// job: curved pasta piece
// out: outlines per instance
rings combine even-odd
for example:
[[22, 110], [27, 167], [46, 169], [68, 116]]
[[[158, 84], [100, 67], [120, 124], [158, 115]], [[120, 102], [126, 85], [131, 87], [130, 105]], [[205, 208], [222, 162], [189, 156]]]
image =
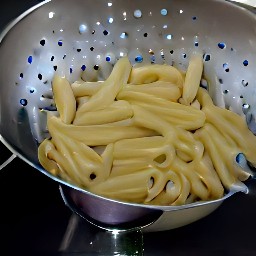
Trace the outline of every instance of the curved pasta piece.
[[176, 84], [180, 87], [182, 87], [184, 82], [183, 80], [183, 76], [182, 75], [178, 69], [174, 67], [169, 65], [154, 64], [152, 65], [147, 65], [133, 68], [130, 75], [128, 82], [128, 83], [133, 84], [143, 84], [152, 83], [158, 81], [163, 81], [170, 82], [174, 84]]
[[65, 170], [68, 175], [74, 179], [74, 175], [77, 179], [76, 181], [80, 186], [84, 188], [89, 186], [89, 185], [98, 183], [104, 181], [106, 176], [101, 157], [89, 147], [78, 141], [70, 139], [69, 137], [64, 135], [60, 133], [54, 133], [53, 136], [52, 141], [55, 146], [58, 150], [59, 155], [56, 161], [59, 163], [62, 163], [62, 169]]
[[197, 94], [198, 88], [199, 90], [200, 82], [202, 77], [203, 69], [203, 59], [201, 54], [197, 53], [195, 53], [190, 57], [189, 64], [187, 69], [183, 88], [182, 95], [182, 100], [186, 105], [190, 105], [194, 100]]
[[104, 81], [100, 89], [96, 93], [92, 95], [87, 103], [82, 105], [77, 111], [76, 114], [75, 118], [79, 118], [83, 113], [90, 111], [94, 111], [98, 110], [103, 109], [111, 104], [115, 100], [116, 96], [124, 84], [127, 83], [131, 70], [131, 64], [128, 59], [129, 58], [125, 57], [118, 60], [111, 73], [107, 79], [108, 80]]
[[165, 121], [160, 118], [156, 115], [148, 111], [137, 105], [133, 105], [134, 117], [133, 116], [134, 124], [138, 126], [147, 128], [148, 129], [156, 131], [159, 135], [161, 135], [166, 136], [171, 130], [172, 132], [172, 134], [175, 135], [175, 127], [171, 125]]
[[[138, 138], [134, 139], [124, 140], [120, 142], [116, 142], [115, 145], [113, 154], [115, 159], [119, 160], [120, 159], [128, 159], [135, 158], [146, 159], [148, 165], [152, 165], [160, 168], [164, 168], [168, 167], [174, 158], [175, 152], [173, 147], [166, 142], [163, 137], [159, 136], [153, 136], [155, 137], [144, 139], [146, 138]], [[152, 144], [150, 146], [149, 144], [151, 140]]]
[[[200, 141], [196, 140], [194, 136], [190, 133], [181, 129], [177, 129], [177, 137], [174, 143], [175, 148], [179, 151], [179, 153], [185, 154], [188, 158], [188, 162], [198, 161], [202, 158], [204, 150], [204, 146]], [[171, 135], [171, 140], [173, 140], [172, 135], [168, 134], [167, 137], [168, 139]]]
[[152, 175], [155, 175], [156, 170], [152, 169], [146, 169], [135, 172], [120, 176], [110, 177], [104, 182], [90, 187], [90, 191], [96, 194], [109, 198], [128, 202], [143, 203], [148, 196], [150, 186], [150, 182]]
[[43, 167], [47, 170], [52, 174], [56, 176], [59, 176], [61, 172], [61, 171], [59, 168], [59, 167], [56, 162], [48, 158], [48, 155], [50, 151], [56, 150], [54, 146], [50, 140], [46, 139], [39, 145], [38, 150], [38, 155], [39, 161]]
[[148, 182], [148, 194], [144, 201], [144, 203], [148, 203], [148, 202], [152, 201], [152, 199], [158, 196], [160, 192], [164, 189], [165, 185], [165, 177], [164, 173], [156, 168], [155, 168], [150, 167], [142, 171], [141, 172], [145, 171], [148, 176], [149, 174], [150, 175], [150, 179], [147, 178]]
[[[196, 132], [198, 137], [204, 145], [206, 150], [212, 161], [214, 168], [218, 174], [225, 188], [229, 189], [231, 186], [237, 182], [236, 178], [233, 171], [233, 168], [229, 169], [227, 163], [232, 157], [232, 165], [234, 157], [237, 155], [237, 148], [232, 147], [232, 148], [228, 146], [225, 142], [225, 140], [221, 134], [221, 133], [216, 130], [211, 124], [207, 124], [202, 128]], [[221, 141], [221, 146], [218, 145]]]
[[196, 142], [193, 136], [190, 132], [175, 126], [171, 125], [157, 115], [154, 114], [146, 110], [139, 106], [133, 106], [134, 112], [134, 123], [139, 126], [144, 127], [148, 129], [154, 130], [163, 135], [167, 140], [169, 145], [171, 145], [176, 149], [187, 152], [187, 154], [191, 156], [192, 159], [196, 159], [201, 157], [203, 151], [201, 143]]
[[[170, 205], [182, 205], [186, 204], [187, 201], [192, 192], [191, 191], [191, 181], [186, 178], [182, 173], [179, 173], [179, 175], [181, 178], [181, 192], [177, 199]], [[196, 196], [195, 197], [196, 199]]]
[[203, 88], [200, 87], [197, 92], [196, 98], [200, 104], [202, 109], [203, 108], [209, 106], [213, 106], [214, 104], [207, 90]]
[[110, 175], [112, 177], [123, 175], [126, 175], [130, 173], [136, 172], [136, 171], [150, 167], [149, 162], [148, 164], [148, 159], [135, 157], [136, 158], [128, 159], [130, 158], [120, 159], [113, 159], [113, 163]]
[[102, 172], [104, 176], [104, 180], [106, 180], [110, 175], [113, 165], [113, 157], [114, 145], [115, 144], [111, 143], [106, 146], [104, 151], [101, 155], [103, 164], [102, 168]]
[[165, 175], [160, 171], [154, 168], [148, 167], [149, 168], [139, 170], [136, 172], [120, 176], [111, 177], [103, 183], [96, 185], [91, 188], [91, 191], [100, 195], [114, 199], [120, 200], [129, 201], [140, 203], [145, 203], [152, 200], [154, 198], [164, 189], [165, 183]]
[[205, 114], [204, 112], [197, 109], [195, 109], [191, 111], [191, 107], [186, 106], [182, 105], [183, 108], [177, 107], [176, 103], [172, 104], [168, 107], [156, 106], [151, 104], [139, 103], [138, 104], [136, 104], [140, 106], [144, 108], [143, 109], [147, 110], [156, 115], [160, 117], [171, 125], [190, 131], [196, 130], [200, 128], [204, 125], [206, 119]]
[[73, 93], [76, 98], [79, 97], [87, 96], [91, 96], [98, 92], [104, 84], [103, 85], [103, 81], [94, 82], [80, 81], [75, 81], [75, 82], [71, 84], [71, 86]]
[[206, 115], [207, 121], [213, 124], [223, 134], [225, 134], [225, 138], [230, 137], [227, 139], [232, 139], [240, 150], [253, 165], [256, 166], [256, 137], [248, 128], [245, 119], [241, 116], [229, 110], [220, 108], [215, 106], [209, 107], [203, 109]]
[[121, 140], [117, 142], [116, 142], [114, 146], [116, 151], [122, 150], [124, 148], [133, 148], [135, 144], [137, 149], [142, 149], [146, 148], [163, 146], [165, 144], [166, 140], [164, 137], [159, 135], [159, 136], [144, 137], [140, 138], [126, 139]]
[[117, 126], [109, 124], [103, 125], [78, 126], [72, 125], [67, 125], [61, 122], [58, 118], [53, 116], [49, 119], [48, 124], [49, 130], [58, 130], [62, 133], [69, 137], [74, 139], [80, 141], [89, 146], [97, 146], [106, 145], [117, 141], [123, 139], [150, 136], [159, 135], [154, 131], [146, 128], [135, 126]]
[[[170, 170], [168, 172], [164, 173], [164, 185], [162, 191], [155, 197], [151, 199], [152, 200], [147, 202], [154, 205], [171, 205], [181, 196], [182, 192], [182, 188], [183, 186], [182, 181], [180, 176], [174, 172]], [[190, 188], [190, 185], [186, 187]], [[189, 193], [188, 191], [187, 196]], [[185, 198], [184, 201], [185, 203]]]
[[84, 96], [76, 98], [77, 105], [77, 109], [79, 109], [82, 105], [87, 103], [89, 101], [90, 97], [91, 96]]
[[76, 101], [71, 88], [70, 84], [66, 78], [55, 75], [52, 82], [52, 87], [54, 98], [54, 102], [55, 100], [56, 107], [60, 115], [61, 120], [65, 123], [67, 124], [71, 124], [75, 116], [76, 112]]
[[[163, 98], [161, 98], [148, 94], [141, 92], [131, 91], [127, 91], [123, 90], [119, 92], [116, 98], [118, 99], [116, 100], [125, 100], [131, 103], [136, 104], [145, 103], [150, 104], [155, 106], [159, 106], [168, 108], [172, 108], [172, 106], [176, 106], [177, 109], [183, 109], [184, 106], [178, 103], [174, 102], [172, 102]], [[195, 109], [196, 112], [196, 109], [192, 108], [194, 109], [191, 109], [192, 113]]]
[[207, 153], [208, 152], [204, 152], [204, 156], [202, 157], [201, 161], [199, 161], [195, 167], [196, 168], [196, 172], [200, 175], [201, 179], [206, 186], [209, 192], [209, 200], [212, 200], [222, 198], [224, 194], [224, 189], [221, 180], [215, 170], [212, 162], [211, 159]]
[[118, 100], [120, 101], [115, 101], [109, 106], [103, 109], [95, 111], [86, 112], [82, 115], [76, 118], [73, 123], [75, 125], [96, 125], [112, 123], [130, 118], [132, 118], [133, 114], [133, 110], [131, 106], [128, 102], [123, 100]]
[[209, 192], [200, 178], [199, 174], [195, 171], [195, 164], [194, 166], [193, 162], [189, 163], [187, 163], [177, 158], [172, 164], [170, 168], [172, 170], [177, 173], [183, 174], [190, 183], [191, 189], [190, 188], [190, 193], [194, 194], [202, 200], [208, 200], [209, 196]]
[[171, 101], [175, 102], [179, 101], [178, 100], [181, 96], [181, 88], [180, 88], [176, 85], [169, 82], [161, 81], [158, 81], [147, 84], [141, 84], [137, 85], [131, 84], [124, 85], [124, 86], [121, 91], [128, 91], [144, 93], [152, 95], [155, 97], [157, 97]]

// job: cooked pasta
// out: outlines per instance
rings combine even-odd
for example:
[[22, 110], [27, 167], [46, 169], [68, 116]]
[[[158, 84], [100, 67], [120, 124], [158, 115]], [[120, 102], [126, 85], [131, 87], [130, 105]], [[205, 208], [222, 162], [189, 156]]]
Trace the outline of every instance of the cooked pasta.
[[251, 176], [235, 162], [237, 154], [243, 153], [252, 164], [256, 166], [256, 138], [247, 127], [244, 117], [225, 109], [215, 106], [207, 90], [199, 86], [203, 73], [203, 59], [199, 53], [191, 56], [186, 74], [174, 67], [166, 64], [151, 64], [138, 67], [132, 66], [128, 58], [124, 57], [118, 60], [108, 78], [104, 81], [93, 82], [79, 81], [70, 84], [65, 77], [54, 76], [52, 85], [54, 98], [58, 115], [47, 112], [47, 126], [50, 136], [39, 145], [38, 156], [40, 163], [46, 170], [65, 181], [102, 196], [127, 202], [157, 205], [181, 205], [199, 201], [206, 201], [220, 198], [233, 187], [245, 187], [243, 182]]

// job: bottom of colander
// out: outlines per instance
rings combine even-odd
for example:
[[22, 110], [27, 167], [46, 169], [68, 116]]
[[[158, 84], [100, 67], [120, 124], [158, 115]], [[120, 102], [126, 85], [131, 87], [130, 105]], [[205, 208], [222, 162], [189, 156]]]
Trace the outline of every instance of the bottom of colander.
[[84, 192], [63, 184], [62, 183], [59, 187], [62, 198], [66, 206], [73, 212], [97, 227], [107, 230], [129, 231], [134, 230], [141, 230], [144, 232], [152, 232], [168, 230], [181, 227], [189, 224], [205, 217], [214, 211], [228, 198], [237, 192], [231, 191], [222, 198], [221, 199], [205, 202], [200, 202], [179, 206], [165, 206], [161, 207], [157, 206], [149, 206], [118, 202]]

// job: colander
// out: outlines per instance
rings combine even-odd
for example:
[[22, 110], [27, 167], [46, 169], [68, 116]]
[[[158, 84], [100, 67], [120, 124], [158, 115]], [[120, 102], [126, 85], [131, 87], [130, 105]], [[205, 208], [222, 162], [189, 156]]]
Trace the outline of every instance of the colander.
[[[43, 2], [31, 8], [9, 24], [1, 34], [0, 59], [0, 141], [14, 154], [0, 168], [2, 168], [16, 157], [24, 161], [58, 183], [64, 203], [73, 211], [95, 225], [108, 230], [116, 229], [123, 230], [139, 229], [148, 232], [162, 231], [180, 227], [201, 219], [215, 210], [228, 198], [237, 192], [249, 193], [247, 187], [235, 187], [219, 200], [200, 202], [179, 206], [153, 206], [121, 202], [96, 195], [68, 183], [52, 175], [42, 168], [38, 160], [37, 149], [40, 142], [49, 136], [47, 132], [45, 110], [54, 110], [51, 82], [54, 74], [64, 75], [72, 83], [82, 75], [87, 81], [106, 80], [117, 60], [124, 56], [128, 56], [132, 64], [168, 63], [182, 70], [187, 70], [189, 58], [194, 51], [202, 51], [204, 59], [204, 75], [206, 79], [201, 82], [207, 87], [214, 101], [218, 106], [227, 108], [239, 114], [245, 114], [248, 122], [248, 126], [254, 133], [256, 129], [255, 121], [256, 101], [256, 74], [255, 70], [256, 48], [256, 17], [252, 9], [222, 0], [128, 0], [53, 0]], [[249, 169], [245, 159], [242, 167]]]

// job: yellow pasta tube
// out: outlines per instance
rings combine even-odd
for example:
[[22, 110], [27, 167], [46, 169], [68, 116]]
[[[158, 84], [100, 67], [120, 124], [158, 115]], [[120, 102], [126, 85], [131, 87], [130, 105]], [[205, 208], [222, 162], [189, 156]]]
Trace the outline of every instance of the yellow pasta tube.
[[52, 87], [54, 98], [55, 103], [61, 119], [64, 123], [68, 124], [72, 123], [76, 113], [76, 101], [71, 88], [70, 84], [66, 78], [55, 75], [52, 82]]
[[134, 117], [118, 121], [111, 123], [111, 127], [112, 126], [125, 127], [123, 126], [129, 127], [134, 126], [134, 123], [133, 118]]
[[73, 174], [69, 175], [64, 168], [62, 168], [63, 161], [61, 156], [51, 141], [47, 139], [46, 139], [39, 145], [38, 150], [38, 154], [39, 160], [44, 169], [46, 170], [53, 175], [60, 178], [69, 183], [72, 184], [80, 186], [81, 184], [78, 178], [78, 177], [73, 176]]
[[151, 167], [144, 170], [147, 172], [147, 175], [150, 174], [150, 179], [148, 179], [148, 193], [147, 197], [144, 201], [144, 203], [146, 203], [151, 201], [156, 197], [165, 189], [166, 183], [166, 178], [164, 173], [156, 168], [151, 168]]
[[[131, 103], [135, 104], [144, 103], [153, 104], [151, 105], [157, 106], [170, 107], [170, 104], [175, 102], [172, 102], [165, 99], [156, 97], [152, 95], [140, 92], [128, 91], [123, 90], [119, 92], [116, 98], [118, 99], [116, 100], [126, 100]], [[181, 105], [181, 104], [176, 103], [176, 104]]]
[[[186, 204], [187, 201], [189, 196], [192, 192], [191, 191], [191, 184], [190, 180], [189, 180], [181, 173], [178, 175], [180, 176], [181, 184], [181, 191], [178, 197], [171, 205], [182, 205]], [[197, 198], [196, 195], [195, 197]]]
[[200, 83], [202, 77], [203, 67], [203, 62], [202, 55], [198, 53], [192, 55], [189, 61], [189, 64], [187, 69], [183, 88], [182, 97], [183, 102], [187, 105], [191, 104], [194, 100], [196, 96]]
[[174, 84], [176, 84], [180, 87], [182, 87], [184, 82], [183, 79], [182, 75], [178, 69], [172, 66], [169, 65], [165, 65], [155, 64], [153, 65], [147, 65], [138, 67], [134, 67], [131, 72], [128, 83], [133, 84], [145, 84], [152, 83], [158, 81], [163, 81], [170, 82]]
[[162, 81], [159, 81], [148, 84], [146, 84], [138, 85], [128, 84], [123, 87], [122, 91], [126, 91], [139, 92], [148, 94], [161, 98], [175, 102], [179, 101], [178, 100], [181, 96], [181, 89], [176, 85], [169, 82]]
[[111, 143], [107, 145], [104, 151], [101, 156], [102, 158], [103, 165], [102, 168], [102, 172], [105, 180], [109, 177], [113, 166], [113, 157], [114, 145], [115, 144]]
[[76, 118], [73, 123], [75, 125], [95, 125], [106, 124], [111, 123], [130, 118], [133, 116], [133, 110], [131, 106], [127, 101], [121, 100], [119, 101], [115, 101], [109, 106], [101, 110], [86, 112], [82, 115], [81, 116]]
[[91, 96], [98, 92], [101, 88], [103, 84], [103, 81], [94, 82], [80, 81], [75, 81], [75, 82], [71, 84], [71, 86], [73, 93], [76, 98], [79, 97], [87, 96]]
[[[191, 110], [191, 107], [190, 107], [183, 105], [177, 103], [169, 104], [169, 107], [168, 107], [155, 106], [151, 104], [140, 103], [136, 104], [151, 112], [152, 113], [156, 114], [157, 116], [161, 116], [161, 118], [172, 125], [179, 127], [186, 130], [193, 130], [191, 131], [198, 129], [204, 125], [206, 117], [204, 112], [200, 110], [196, 109]], [[183, 107], [177, 106], [177, 105], [177, 104], [182, 106]]]
[[113, 163], [110, 175], [112, 177], [129, 174], [130, 173], [136, 172], [136, 171], [150, 167], [150, 166], [147, 159], [135, 157], [136, 158], [115, 159], [114, 157], [113, 162]]
[[131, 64], [128, 59], [129, 58], [125, 57], [118, 60], [111, 73], [107, 80], [103, 82], [101, 89], [91, 96], [89, 100], [86, 104], [84, 104], [77, 110], [75, 118], [79, 118], [83, 113], [90, 111], [94, 111], [98, 110], [103, 109], [108, 106], [114, 101], [116, 96], [124, 84], [127, 83], [131, 70]]
[[[82, 140], [77, 140], [62, 131], [61, 128], [59, 129], [55, 126], [53, 120], [54, 120], [59, 124], [66, 126], [66, 125], [61, 122], [60, 119], [54, 116], [49, 116], [48, 124], [49, 131], [51, 135], [51, 139], [53, 143], [54, 142], [58, 139], [56, 138], [62, 138], [62, 140], [67, 146], [69, 151], [72, 152], [76, 152], [81, 151], [82, 155], [82, 158], [90, 159], [92, 161], [101, 163], [102, 161], [101, 157], [90, 147], [86, 144], [81, 141]], [[59, 146], [55, 144], [55, 147], [63, 154], [64, 154], [62, 146], [60, 144]], [[71, 125], [67, 125], [68, 127], [72, 127]]]
[[207, 120], [213, 124], [220, 131], [224, 134], [232, 139], [236, 144], [241, 151], [252, 164], [256, 166], [256, 154], [255, 156], [256, 148], [256, 137], [248, 128], [244, 118], [233, 112], [229, 110], [220, 108], [216, 106], [210, 107], [203, 109], [206, 115]]
[[[240, 152], [241, 151], [239, 147], [239, 144], [237, 147], [233, 145], [228, 144], [228, 141], [224, 139], [225, 142], [221, 142], [223, 146], [218, 150], [220, 151], [223, 163], [225, 163], [229, 172], [233, 175], [236, 180], [237, 186], [242, 185], [240, 186], [244, 187], [244, 185], [238, 181], [241, 180], [246, 180], [251, 174], [241, 168], [236, 162], [236, 157]], [[222, 135], [213, 125], [207, 125], [209, 132], [210, 133], [218, 135], [217, 133], [221, 134]], [[214, 142], [215, 140], [215, 145], [219, 144], [218, 136], [213, 138]]]
[[90, 192], [109, 198], [122, 201], [136, 203], [144, 203], [145, 200], [148, 194], [148, 183], [151, 178], [144, 175], [146, 174], [137, 172], [121, 176], [110, 177], [104, 182], [90, 187]]
[[[188, 161], [186, 162], [198, 161], [202, 158], [204, 150], [204, 145], [199, 141], [195, 139], [194, 135], [193, 135], [189, 132], [182, 129], [177, 129], [177, 137], [175, 141], [174, 140], [174, 145], [176, 149], [176, 153], [178, 151], [184, 155], [186, 155], [188, 157]], [[173, 140], [173, 136], [172, 135], [168, 134], [167, 137], [168, 138], [171, 136], [171, 141]]]
[[[233, 159], [234, 159], [237, 153], [237, 149], [235, 148], [231, 148], [225, 143], [225, 139], [223, 137], [212, 125], [208, 124], [205, 125], [205, 126], [196, 132], [197, 133], [197, 137], [202, 141], [205, 147], [205, 148], [211, 159], [214, 167], [218, 174], [225, 188], [229, 189], [232, 185], [236, 183], [237, 180], [233, 172], [233, 168], [229, 170], [226, 161], [230, 161], [230, 155], [233, 163]], [[219, 146], [219, 143], [221, 143], [221, 146]]]
[[[154, 205], [172, 205], [178, 198], [181, 195], [182, 191], [181, 192], [183, 183], [182, 185], [181, 177], [173, 171], [169, 170], [169, 171], [163, 174], [164, 176], [163, 188], [161, 192], [155, 197], [151, 199], [151, 200], [147, 202]], [[190, 193], [188, 192], [186, 196]], [[190, 188], [190, 186], [187, 187]]]
[[114, 150], [118, 152], [118, 151], [123, 149], [126, 148], [133, 148], [135, 144], [137, 149], [142, 149], [152, 147], [157, 147], [162, 146], [165, 144], [166, 140], [163, 136], [150, 136], [152, 137], [147, 137], [128, 139], [124, 139], [119, 141], [115, 143], [114, 148]]
[[38, 155], [39, 161], [44, 168], [52, 174], [56, 176], [58, 176], [60, 173], [61, 172], [56, 162], [48, 158], [48, 153], [51, 151], [56, 150], [54, 146], [50, 140], [46, 139], [39, 145], [38, 150]]
[[123, 126], [101, 125], [79, 126], [71, 125], [67, 125], [63, 123], [57, 118], [53, 116], [49, 119], [48, 124], [49, 127], [52, 127], [53, 130], [59, 130], [60, 132], [73, 139], [80, 141], [89, 146], [95, 146], [106, 145], [117, 141], [123, 139], [140, 137], [158, 135], [155, 131], [141, 127], [131, 126]]
[[196, 98], [201, 106], [201, 108], [208, 106], [213, 106], [214, 104], [207, 90], [203, 88], [200, 87], [197, 92]]
[[92, 184], [104, 181], [105, 177], [103, 168], [102, 159], [91, 149], [89, 147], [78, 141], [72, 140], [63, 134], [59, 134], [55, 133], [53, 138], [53, 142], [61, 155], [62, 159], [61, 161], [59, 160], [56, 162], [60, 163], [64, 162], [61, 168], [65, 169], [68, 174], [73, 177], [75, 175], [79, 180], [80, 186], [84, 187], [88, 187], [92, 182]]
[[149, 164], [157, 166], [161, 168], [165, 168], [168, 167], [173, 160], [175, 152], [174, 151], [173, 147], [170, 145], [164, 145], [160, 147], [156, 148], [153, 147], [141, 149], [137, 149], [135, 144], [133, 148], [124, 148], [121, 150], [115, 150], [114, 153], [114, 157], [117, 159], [127, 159], [136, 157], [141, 158], [146, 158]]
[[191, 193], [195, 194], [196, 195], [201, 199], [203, 200], [207, 200], [209, 195], [209, 192], [201, 180], [199, 175], [198, 174], [195, 170], [195, 166], [194, 162], [188, 163], [186, 163], [178, 158], [176, 158], [172, 163], [171, 167], [170, 167], [174, 172], [183, 174], [190, 183], [191, 187]]
[[193, 107], [180, 104], [176, 102], [172, 102], [165, 99], [158, 98], [152, 95], [144, 94], [146, 93], [127, 91], [121, 91], [117, 96], [118, 101], [119, 100], [125, 100], [129, 102], [134, 105], [139, 105], [143, 107], [147, 107], [153, 109], [167, 113], [169, 111], [170, 115], [173, 115], [180, 118], [181, 116], [185, 115], [184, 119], [188, 119], [188, 116], [194, 117], [195, 116], [200, 119], [203, 123], [205, 119], [205, 114], [201, 111]]
[[147, 157], [147, 155], [151, 158], [149, 155], [158, 155], [159, 151], [165, 151], [163, 150], [166, 146], [170, 145], [166, 144], [166, 140], [161, 136], [151, 136], [153, 137], [148, 137], [129, 139], [122, 140], [115, 143], [114, 150], [114, 157], [117, 159], [123, 158], [142, 157]]
[[77, 105], [77, 109], [79, 109], [82, 105], [87, 103], [89, 101], [90, 97], [91, 96], [84, 96], [76, 98]]
[[[144, 170], [140, 170], [134, 173], [128, 174], [127, 175], [111, 177], [104, 182], [91, 187], [90, 190], [94, 193], [110, 198], [127, 202], [144, 203], [147, 198], [149, 199], [154, 197], [163, 190], [164, 182], [163, 176], [159, 170], [152, 168], [147, 168]], [[152, 178], [154, 181], [153, 185], [151, 184]]]
[[198, 162], [195, 168], [196, 168], [196, 172], [200, 175], [201, 180], [203, 181], [207, 188], [209, 192], [209, 200], [217, 199], [221, 198], [224, 194], [224, 189], [220, 179], [213, 166], [211, 159], [207, 153], [206, 151], [204, 155], [201, 160], [202, 161], [198, 161]]
[[194, 203], [199, 200], [198, 197], [194, 194], [192, 194], [190, 193], [186, 200], [183, 204], [189, 204]]
[[144, 109], [140, 106], [134, 105], [132, 105], [134, 113], [134, 118], [133, 116], [134, 124], [140, 127], [144, 127], [148, 129], [156, 131], [157, 133], [162, 135], [165, 136], [170, 132], [173, 131], [172, 134], [175, 135], [175, 127], [170, 125], [170, 124], [163, 120], [161, 118], [154, 114]]
[[[88, 182], [87, 181], [86, 176], [84, 180], [83, 177], [81, 177], [76, 164], [73, 159], [69, 159], [70, 155], [68, 154], [64, 155], [57, 150], [53, 150], [48, 153], [48, 158], [54, 161], [58, 164], [58, 166], [62, 171], [64, 173], [70, 178], [69, 181], [73, 181], [70, 183], [80, 187], [84, 187], [84, 184]], [[62, 145], [62, 141], [59, 141], [59, 145]], [[63, 148], [64, 152], [66, 152], [66, 150], [67, 149]]]
[[190, 132], [175, 126], [171, 125], [164, 120], [159, 117], [159, 115], [156, 115], [146, 110], [139, 106], [133, 106], [134, 112], [134, 122], [136, 125], [144, 127], [149, 129], [154, 130], [163, 135], [167, 140], [169, 145], [171, 145], [176, 149], [186, 152], [192, 159], [196, 159], [201, 157], [203, 151], [201, 143], [196, 141], [193, 136]]

